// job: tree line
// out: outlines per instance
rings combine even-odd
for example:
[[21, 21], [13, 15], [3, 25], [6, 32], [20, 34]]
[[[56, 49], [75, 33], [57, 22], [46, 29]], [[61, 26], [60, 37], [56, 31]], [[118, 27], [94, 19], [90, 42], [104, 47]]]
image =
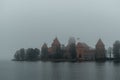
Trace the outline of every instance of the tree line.
[[22, 48], [19, 50], [18, 49], [14, 55], [14, 59], [17, 61], [34, 61], [39, 60], [40, 50], [36, 48], [35, 49], [31, 48], [26, 49]]
[[115, 43], [113, 45], [113, 51], [114, 61], [116, 62], [120, 62], [120, 41], [119, 40], [115, 41]]

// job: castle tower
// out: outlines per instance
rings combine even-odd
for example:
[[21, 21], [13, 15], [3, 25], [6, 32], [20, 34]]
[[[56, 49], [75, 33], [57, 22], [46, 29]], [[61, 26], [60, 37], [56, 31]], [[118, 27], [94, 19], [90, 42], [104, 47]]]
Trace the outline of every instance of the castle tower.
[[53, 41], [52, 46], [51, 44], [52, 48], [51, 46], [53, 52], [52, 52], [54, 56], [55, 59], [60, 59], [62, 55], [61, 54], [61, 45], [58, 39], [57, 40], [57, 36]]
[[83, 43], [78, 42], [76, 46], [77, 58], [82, 58], [82, 56], [84, 52], [84, 48], [82, 44]]
[[46, 43], [45, 42], [41, 48], [41, 58], [43, 59], [47, 59], [48, 57], [48, 48]]
[[59, 40], [57, 38], [57, 37], [53, 40], [52, 47], [60, 47], [61, 46]]
[[46, 43], [45, 42], [42, 46], [42, 48], [48, 48]]
[[106, 59], [105, 50], [105, 46], [101, 39], [99, 39], [96, 45], [95, 56], [96, 61], [97, 60], [104, 61]]

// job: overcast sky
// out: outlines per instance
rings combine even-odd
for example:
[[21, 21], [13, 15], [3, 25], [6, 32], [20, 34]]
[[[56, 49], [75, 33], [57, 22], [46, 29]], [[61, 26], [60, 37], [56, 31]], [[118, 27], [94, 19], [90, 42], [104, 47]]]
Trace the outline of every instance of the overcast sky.
[[99, 38], [101, 38], [105, 44], [107, 49], [110, 46], [112, 46], [115, 40], [120, 40], [120, 1], [118, 0], [0, 0], [0, 59], [12, 59], [14, 54], [17, 49], [23, 48], [27, 48], [31, 47], [36, 48], [40, 48], [43, 43], [46, 42], [50, 46], [52, 42], [56, 35], [62, 44], [67, 44], [68, 39], [70, 36], [74, 36], [76, 38], [80, 38], [80, 40], [78, 41], [85, 42], [90, 46], [94, 47], [94, 46]]

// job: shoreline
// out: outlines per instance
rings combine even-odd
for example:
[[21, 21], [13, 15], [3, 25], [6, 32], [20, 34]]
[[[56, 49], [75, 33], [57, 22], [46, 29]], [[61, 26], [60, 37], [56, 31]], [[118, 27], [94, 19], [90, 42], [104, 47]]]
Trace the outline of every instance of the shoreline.
[[21, 61], [31, 62], [35, 62], [39, 61], [46, 62], [76, 62], [74, 63], [79, 62], [105, 62], [109, 61], [116, 62], [120, 62], [120, 61], [116, 61], [112, 58], [113, 59], [100, 60], [85, 60], [71, 59], [48, 59], [40, 60], [42, 59], [36, 60], [18, 60], [12, 59], [12, 61], [20, 61], [23, 62]]

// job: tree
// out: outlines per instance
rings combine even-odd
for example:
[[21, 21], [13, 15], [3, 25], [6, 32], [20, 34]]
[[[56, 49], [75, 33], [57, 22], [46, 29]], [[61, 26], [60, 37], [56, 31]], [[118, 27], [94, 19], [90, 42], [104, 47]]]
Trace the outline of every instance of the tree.
[[26, 55], [26, 59], [30, 61], [38, 60], [39, 53], [40, 53], [39, 49], [35, 48], [37, 49], [29, 48], [28, 47]]
[[70, 37], [68, 41], [69, 50], [70, 56], [72, 59], [76, 59], [77, 55], [76, 48], [76, 42], [74, 37]]
[[76, 50], [76, 46], [73, 42], [71, 45], [70, 43], [70, 50], [69, 48], [71, 58], [74, 59], [76, 59], [77, 55]]
[[40, 50], [36, 48], [34, 50], [34, 55], [36, 56], [33, 56], [37, 59], [38, 59], [40, 54]]
[[25, 59], [25, 50], [26, 49], [22, 48], [19, 50], [19, 54], [20, 60], [24, 61]]
[[68, 41], [68, 45], [73, 44], [77, 43], [76, 42], [75, 38], [74, 37], [70, 37]]
[[25, 59], [25, 52], [24, 48], [19, 49], [21, 50], [17, 50], [14, 56], [15, 60], [20, 61], [24, 61]]
[[48, 48], [46, 43], [44, 43], [41, 49], [41, 59], [48, 59]]
[[107, 53], [109, 57], [110, 60], [112, 57], [112, 50], [113, 52], [112, 47], [109, 47], [107, 51]]
[[14, 55], [14, 59], [18, 61], [20, 60], [19, 54], [20, 54], [19, 50], [17, 50]]
[[62, 44], [61, 47], [61, 58], [64, 58], [66, 50], [66, 48], [64, 44]]
[[114, 45], [113, 43], [113, 50], [114, 60], [116, 61], [120, 61], [120, 41], [116, 40], [118, 41], [115, 41]]

